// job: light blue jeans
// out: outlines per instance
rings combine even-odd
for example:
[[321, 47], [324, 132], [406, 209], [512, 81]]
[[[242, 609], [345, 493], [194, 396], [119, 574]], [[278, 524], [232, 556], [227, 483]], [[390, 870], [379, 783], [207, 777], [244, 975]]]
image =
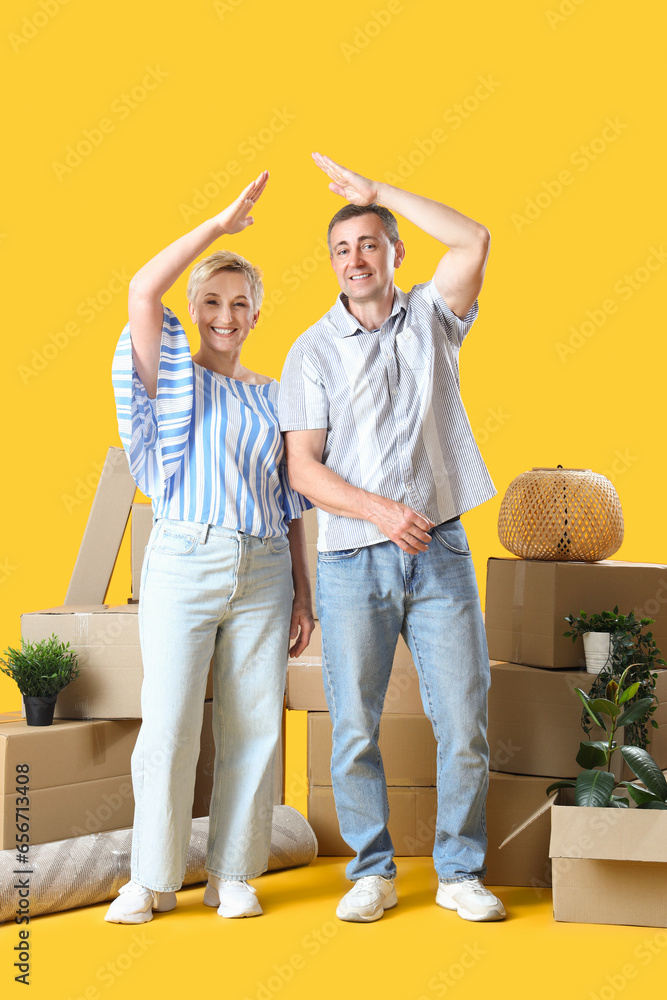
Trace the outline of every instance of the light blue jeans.
[[412, 654], [418, 672], [422, 702], [437, 739], [437, 814], [433, 855], [438, 879], [449, 882], [484, 876], [486, 847], [485, 806], [488, 788], [487, 699], [490, 676], [486, 639], [471, 555], [463, 526], [459, 520], [434, 527], [428, 552], [410, 556], [390, 541], [358, 549], [318, 553], [317, 606], [321, 625], [325, 690], [333, 726], [332, 781], [341, 834], [357, 856], [347, 865], [347, 877], [354, 880], [370, 874], [391, 878], [396, 874], [393, 846], [387, 828], [389, 814], [385, 776], [378, 744], [379, 724], [398, 637], [402, 634]]
[[291, 560], [287, 538], [261, 539], [235, 530], [193, 522], [161, 519], [153, 527], [143, 565], [139, 617], [144, 676], [142, 692], [142, 726], [131, 761], [135, 806], [132, 852], [132, 877], [154, 891], [174, 891], [182, 885], [191, 830], [191, 816], [209, 662], [214, 659], [213, 727], [216, 757], [210, 813], [206, 871], [221, 878], [251, 879], [266, 870], [270, 846], [273, 793], [273, 762], [281, 726], [292, 600]]

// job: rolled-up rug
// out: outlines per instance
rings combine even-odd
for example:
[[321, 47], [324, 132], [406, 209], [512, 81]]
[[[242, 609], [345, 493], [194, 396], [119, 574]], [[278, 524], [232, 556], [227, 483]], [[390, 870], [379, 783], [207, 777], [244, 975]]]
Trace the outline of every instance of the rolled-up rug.
[[[23, 891], [21, 909], [32, 917], [66, 910], [105, 901], [115, 897], [120, 886], [129, 881], [132, 829], [123, 829], [32, 846], [26, 856], [27, 864], [18, 862], [16, 849], [0, 851], [0, 923], [15, 918], [19, 909], [18, 881], [29, 889], [28, 896]], [[307, 865], [316, 857], [318, 848], [315, 834], [305, 818], [291, 806], [274, 806], [268, 871]], [[184, 886], [206, 881], [205, 863], [209, 825], [208, 816], [192, 820], [192, 833], [188, 851]]]

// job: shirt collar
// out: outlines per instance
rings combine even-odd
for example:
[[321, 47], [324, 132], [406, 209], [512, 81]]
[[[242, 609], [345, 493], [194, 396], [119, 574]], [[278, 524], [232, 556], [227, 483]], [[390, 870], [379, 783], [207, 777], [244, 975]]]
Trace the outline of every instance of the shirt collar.
[[[355, 335], [358, 332], [367, 332], [345, 306], [343, 293], [341, 292], [329, 314], [338, 335], [343, 338]], [[407, 311], [408, 295], [395, 285], [394, 290], [394, 297], [390, 317], [396, 316], [402, 311]]]

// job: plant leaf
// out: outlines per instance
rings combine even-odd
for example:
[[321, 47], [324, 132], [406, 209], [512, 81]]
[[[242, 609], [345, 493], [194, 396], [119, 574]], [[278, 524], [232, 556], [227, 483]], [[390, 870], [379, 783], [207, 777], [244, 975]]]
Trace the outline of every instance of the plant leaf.
[[590, 716], [594, 723], [607, 732], [606, 726], [601, 716], [596, 713], [594, 709], [591, 708], [591, 703], [583, 690], [579, 688], [575, 688], [575, 692], [583, 703], [586, 713]]
[[663, 809], [663, 810], [667, 809], [667, 804], [659, 801], [651, 802], [641, 806], [638, 806], [638, 808], [647, 809]]
[[627, 788], [628, 792], [637, 805], [643, 805], [649, 802], [655, 801], [657, 802], [661, 801], [656, 795], [644, 788], [642, 788], [628, 781], [623, 781], [622, 784]]
[[641, 682], [635, 682], [620, 695], [618, 701], [619, 704], [623, 704], [635, 696], [641, 685]]
[[575, 780], [567, 780], [560, 780], [553, 783], [546, 789], [546, 796], [550, 795], [554, 791], [561, 788], [575, 788]]
[[631, 724], [644, 717], [655, 701], [653, 697], [646, 697], [638, 700], [617, 719], [617, 727], [619, 728]]
[[646, 788], [659, 798], [662, 802], [667, 802], [667, 781], [655, 761], [647, 751], [635, 746], [621, 746], [621, 754], [635, 775], [642, 781]]
[[611, 800], [610, 798], [609, 806], [619, 808], [629, 808], [629, 801], [625, 798], [621, 796], [612, 795]]
[[615, 783], [614, 775], [609, 772], [594, 770], [584, 770], [578, 775], [575, 785], [575, 805], [582, 806], [605, 807], [609, 805]]
[[612, 702], [604, 698], [597, 698], [590, 702], [590, 706], [595, 712], [607, 715], [614, 719], [619, 715], [621, 711], [620, 707], [616, 705]]
[[603, 741], [582, 741], [576, 759], [577, 764], [586, 769], [591, 769], [607, 765], [609, 752], [608, 744]]

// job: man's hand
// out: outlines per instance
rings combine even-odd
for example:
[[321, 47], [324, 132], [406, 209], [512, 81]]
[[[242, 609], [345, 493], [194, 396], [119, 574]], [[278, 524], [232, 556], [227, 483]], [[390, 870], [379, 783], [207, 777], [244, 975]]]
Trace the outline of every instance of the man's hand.
[[333, 180], [329, 185], [329, 189], [334, 193], [343, 197], [352, 204], [364, 206], [377, 202], [378, 192], [378, 184], [338, 164], [327, 156], [314, 152], [312, 156], [316, 164]]
[[266, 187], [269, 175], [268, 171], [262, 171], [259, 176], [244, 189], [235, 201], [216, 216], [214, 220], [218, 225], [223, 233], [230, 234], [239, 233], [254, 223], [254, 218], [248, 215]]
[[369, 518], [388, 538], [394, 542], [404, 551], [410, 554], [415, 554], [426, 551], [431, 538], [428, 533], [435, 524], [424, 515], [401, 503], [381, 497], [375, 497], [379, 503], [374, 503], [375, 510]]
[[299, 656], [306, 648], [310, 642], [310, 638], [315, 626], [311, 605], [309, 601], [302, 601], [295, 596], [293, 604], [290, 628], [290, 640], [298, 640], [289, 648], [289, 657], [294, 658]]

